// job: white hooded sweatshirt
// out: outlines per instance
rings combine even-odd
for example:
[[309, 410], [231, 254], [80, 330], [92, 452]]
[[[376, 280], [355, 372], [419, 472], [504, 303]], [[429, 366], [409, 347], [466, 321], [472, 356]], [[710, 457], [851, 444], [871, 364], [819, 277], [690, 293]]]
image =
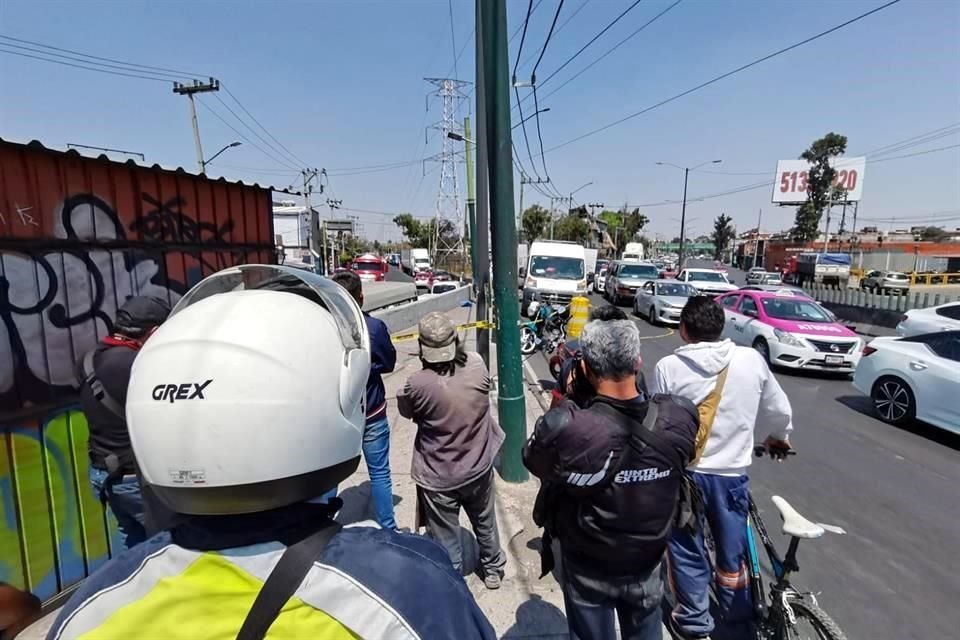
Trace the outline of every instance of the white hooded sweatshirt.
[[729, 367], [715, 419], [701, 459], [692, 469], [699, 472], [727, 476], [744, 475], [752, 462], [754, 441], [765, 439], [767, 434], [784, 441], [792, 430], [792, 412], [789, 399], [760, 355], [753, 349], [737, 346], [728, 339], [720, 342], [704, 342], [686, 345], [677, 349], [674, 354], [660, 360], [655, 369], [654, 392], [678, 395], [700, 405], [715, 387], [718, 375], [725, 367]]

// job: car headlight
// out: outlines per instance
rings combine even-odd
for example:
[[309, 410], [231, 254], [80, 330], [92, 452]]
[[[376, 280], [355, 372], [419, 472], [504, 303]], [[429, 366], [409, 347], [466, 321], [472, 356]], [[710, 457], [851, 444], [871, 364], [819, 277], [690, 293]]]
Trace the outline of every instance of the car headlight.
[[779, 329], [774, 329], [774, 334], [781, 343], [791, 346], [801, 348], [806, 348], [807, 346], [802, 340], [790, 333]]

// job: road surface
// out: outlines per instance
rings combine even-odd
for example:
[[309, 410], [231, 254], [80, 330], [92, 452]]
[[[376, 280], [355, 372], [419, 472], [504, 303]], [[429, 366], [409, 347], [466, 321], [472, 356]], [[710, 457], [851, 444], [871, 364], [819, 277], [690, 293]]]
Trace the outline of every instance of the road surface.
[[[848, 380], [802, 374], [780, 373], [776, 376], [790, 398], [794, 412], [794, 444], [799, 454], [781, 465], [765, 460], [755, 462], [751, 470], [753, 493], [765, 522], [783, 554], [787, 540], [779, 535], [779, 516], [770, 501], [771, 495], [781, 495], [810, 520], [839, 525], [848, 531], [848, 536], [828, 535], [822, 539], [802, 542], [798, 554], [800, 569], [794, 584], [817, 593], [819, 601], [851, 638], [903, 640], [958, 637], [957, 599], [960, 594], [960, 566], [955, 549], [960, 538], [957, 491], [960, 486], [960, 439], [925, 425], [905, 430], [887, 425], [869, 415], [869, 405]], [[656, 362], [683, 344], [676, 332], [636, 319], [642, 336], [643, 371], [651, 381]], [[551, 380], [545, 359], [536, 354], [528, 360], [541, 380]], [[743, 274], [733, 274], [737, 283], [743, 283]], [[595, 305], [607, 303], [598, 297], [592, 297]]]
[[385, 276], [385, 280], [391, 282], [412, 282], [413, 278], [402, 271], [401, 267], [396, 267], [391, 265]]

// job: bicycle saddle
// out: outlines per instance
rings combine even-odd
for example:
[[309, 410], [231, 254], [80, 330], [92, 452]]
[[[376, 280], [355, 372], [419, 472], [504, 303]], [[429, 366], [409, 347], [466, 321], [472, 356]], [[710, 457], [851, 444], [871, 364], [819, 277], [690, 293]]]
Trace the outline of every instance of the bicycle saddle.
[[845, 530], [836, 526], [813, 522], [805, 518], [790, 505], [785, 498], [774, 495], [771, 499], [779, 511], [783, 522], [782, 531], [785, 535], [801, 538], [810, 539], [819, 538], [826, 532], [845, 534]]

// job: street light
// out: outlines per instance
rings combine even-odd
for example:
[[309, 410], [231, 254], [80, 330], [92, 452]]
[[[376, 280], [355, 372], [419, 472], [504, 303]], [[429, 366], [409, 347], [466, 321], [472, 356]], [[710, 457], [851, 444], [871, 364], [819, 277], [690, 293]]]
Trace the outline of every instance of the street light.
[[461, 142], [465, 142], [472, 145], [477, 143], [473, 140], [467, 138], [461, 134], [451, 131], [447, 132], [447, 137], [450, 139]]
[[694, 167], [684, 167], [668, 162], [657, 161], [655, 164], [662, 166], [670, 166], [684, 171], [684, 182], [682, 206], [681, 217], [680, 240], [678, 254], [678, 265], [681, 270], [683, 267], [684, 255], [683, 255], [685, 239], [685, 213], [687, 198], [688, 173], [708, 164], [717, 164], [723, 161], [718, 159], [716, 160], [706, 161]]
[[546, 107], [539, 110], [528, 116], [512, 127], [511, 130], [515, 129], [519, 127], [527, 121], [536, 116], [543, 113], [549, 112], [551, 109], [550, 107]]
[[225, 151], [230, 148], [236, 147], [241, 145], [242, 143], [238, 141], [235, 141], [225, 146], [210, 158], [208, 160], [202, 161], [202, 165], [203, 173], [205, 173], [206, 167], [207, 165], [212, 163], [214, 159], [215, 159]]

